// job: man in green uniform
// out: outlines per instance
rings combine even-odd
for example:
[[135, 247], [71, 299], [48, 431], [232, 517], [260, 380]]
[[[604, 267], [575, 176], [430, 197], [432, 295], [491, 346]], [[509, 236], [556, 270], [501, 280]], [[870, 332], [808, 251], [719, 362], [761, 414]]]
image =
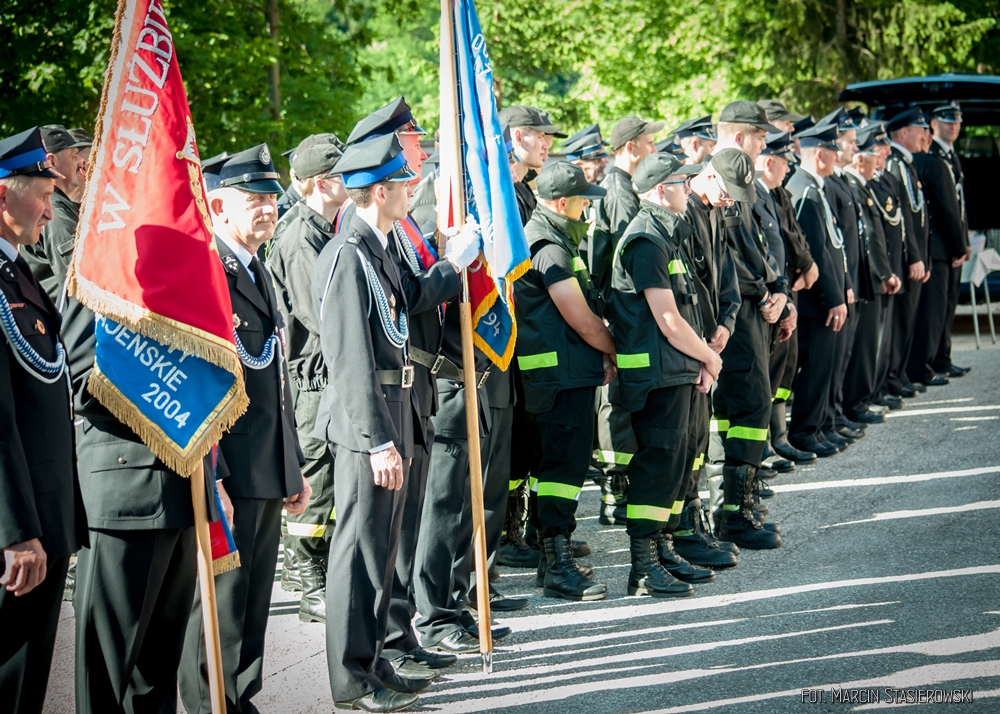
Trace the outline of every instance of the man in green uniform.
[[686, 177], [700, 170], [700, 165], [683, 165], [673, 156], [654, 154], [641, 161], [633, 179], [641, 199], [640, 210], [616, 248], [609, 312], [618, 355], [620, 405], [630, 413], [638, 449], [630, 464], [630, 484], [627, 531], [630, 537], [632, 567], [628, 584], [629, 595], [675, 596], [692, 594], [690, 584], [714, 581], [712, 570], [692, 565], [674, 552], [671, 532], [679, 519], [672, 519], [675, 503], [682, 503], [691, 459], [687, 443], [696, 390], [706, 395], [723, 366], [719, 355], [707, 344], [698, 299], [699, 287], [686, 247], [694, 228], [681, 217], [686, 209]]
[[65, 351], [59, 337], [61, 317], [20, 254], [20, 250], [39, 241], [42, 231], [53, 218], [51, 197], [62, 175], [53, 170], [37, 127], [0, 141], [0, 263], [0, 405], [0, 634], [0, 701], [5, 711], [17, 714], [41, 714], [44, 703], [69, 557], [88, 541], [74, 455], [72, 412], [67, 389], [69, 374]]
[[537, 479], [537, 510], [543, 557], [547, 558], [543, 594], [574, 600], [603, 599], [608, 589], [583, 574], [575, 562], [569, 538], [575, 527], [575, 508], [588, 470], [594, 425], [592, 414], [596, 387], [609, 383], [614, 375], [614, 342], [601, 317], [600, 293], [591, 284], [589, 272], [577, 249], [588, 227], [579, 219], [590, 198], [601, 198], [607, 192], [587, 181], [582, 169], [566, 161], [547, 166], [536, 180], [540, 204], [525, 228], [531, 252], [532, 268], [515, 285], [515, 306], [519, 336], [518, 362], [521, 370], [527, 411], [535, 415], [541, 439], [542, 458]]
[[312, 437], [320, 397], [327, 382], [326, 368], [319, 342], [319, 327], [312, 298], [312, 272], [317, 257], [324, 246], [335, 234], [333, 222], [347, 197], [341, 177], [331, 173], [341, 155], [340, 149], [332, 143], [315, 143], [303, 140], [295, 154], [292, 166], [305, 193], [288, 214], [285, 237], [269, 251], [267, 262], [274, 282], [275, 293], [286, 323], [285, 335], [299, 441], [306, 461], [301, 472], [313, 491], [310, 501], [303, 513], [287, 516], [288, 544], [297, 564], [303, 593], [298, 616], [304, 621], [325, 621], [325, 581], [329, 544], [326, 534], [333, 509], [333, 458], [325, 442]]

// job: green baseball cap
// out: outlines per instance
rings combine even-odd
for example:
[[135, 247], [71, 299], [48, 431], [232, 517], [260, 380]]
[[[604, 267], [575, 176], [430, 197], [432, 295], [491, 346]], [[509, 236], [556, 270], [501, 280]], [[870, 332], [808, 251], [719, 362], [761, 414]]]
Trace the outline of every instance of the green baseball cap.
[[719, 151], [711, 157], [710, 164], [722, 180], [727, 193], [736, 201], [750, 203], [754, 203], [756, 199], [756, 194], [754, 186], [755, 170], [748, 154], [739, 149], [733, 148], [728, 148]]
[[539, 198], [546, 200], [555, 200], [559, 198], [578, 196], [589, 198], [603, 198], [607, 192], [604, 188], [588, 182], [582, 168], [569, 162], [560, 161], [548, 163], [537, 177], [535, 182]]
[[656, 153], [643, 158], [639, 164], [633, 177], [633, 183], [638, 193], [642, 194], [667, 181], [669, 177], [676, 175], [691, 175], [699, 173], [702, 168], [702, 164], [683, 164], [673, 155], [666, 153]]

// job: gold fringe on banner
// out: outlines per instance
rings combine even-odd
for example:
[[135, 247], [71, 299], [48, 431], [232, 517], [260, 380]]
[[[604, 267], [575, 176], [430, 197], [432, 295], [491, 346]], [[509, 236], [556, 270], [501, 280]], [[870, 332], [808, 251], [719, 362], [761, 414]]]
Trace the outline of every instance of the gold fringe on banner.
[[156, 424], [149, 419], [108, 380], [95, 364], [86, 388], [119, 420], [131, 428], [159, 459], [173, 471], [185, 478], [189, 477], [197, 464], [245, 412], [249, 405], [242, 378], [238, 375], [225, 397], [191, 439], [182, 452], [171, 446], [173, 442]]
[[240, 558], [238, 550], [219, 558], [213, 560], [213, 574], [217, 576], [236, 569], [241, 566]]

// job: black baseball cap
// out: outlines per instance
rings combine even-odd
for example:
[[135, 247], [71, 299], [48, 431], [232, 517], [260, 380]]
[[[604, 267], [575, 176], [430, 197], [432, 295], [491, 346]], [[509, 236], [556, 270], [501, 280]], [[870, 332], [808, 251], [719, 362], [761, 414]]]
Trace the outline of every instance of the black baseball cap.
[[604, 188], [588, 182], [581, 167], [566, 161], [547, 163], [535, 180], [538, 196], [545, 200], [555, 200], [559, 198], [578, 196], [589, 198], [603, 198], [607, 192]]
[[733, 148], [726, 148], [712, 155], [710, 164], [722, 180], [728, 194], [737, 202], [754, 203], [756, 199], [756, 194], [754, 186], [755, 171], [753, 163], [748, 154], [739, 149]]
[[652, 135], [657, 133], [665, 127], [665, 121], [646, 121], [635, 115], [630, 115], [620, 120], [613, 129], [610, 138], [610, 144], [613, 151], [617, 151], [627, 143], [642, 135], [648, 134]]
[[296, 150], [292, 162], [292, 167], [298, 179], [305, 179], [328, 174], [336, 165], [344, 153], [333, 143], [313, 143], [304, 147], [300, 145]]
[[93, 137], [89, 132], [82, 128], [70, 128], [69, 131], [78, 144], [81, 144], [80, 148], [84, 148], [84, 146], [91, 146], [93, 143]]
[[746, 100], [739, 100], [726, 105], [721, 112], [719, 123], [735, 123], [751, 125], [770, 133], [778, 133], [782, 131], [770, 124], [764, 109], [753, 102]]
[[278, 182], [279, 176], [274, 167], [269, 149], [265, 143], [227, 157], [218, 172], [219, 188], [231, 187], [246, 193], [259, 194], [280, 194], [284, 190]]
[[781, 102], [775, 99], [762, 99], [757, 102], [758, 106], [764, 109], [766, 117], [768, 121], [780, 120], [789, 121], [794, 123], [805, 118], [803, 115], [792, 112]]
[[54, 154], [66, 149], [90, 146], [93, 142], [85, 141], [81, 141], [75, 138], [65, 126], [60, 124], [54, 124], [40, 127], [43, 142], [47, 151]]
[[693, 175], [699, 173], [702, 168], [702, 164], [684, 164], [673, 155], [665, 153], [656, 153], [644, 157], [640, 162], [632, 179], [637, 192], [641, 194], [648, 192], [674, 175]]
[[545, 134], [556, 136], [564, 136], [559, 126], [552, 124], [549, 115], [534, 107], [523, 105], [512, 105], [502, 110], [499, 114], [499, 119], [502, 124], [508, 124], [511, 128], [524, 127], [529, 127], [537, 130]]
[[20, 175], [56, 179], [66, 178], [53, 168], [48, 156], [49, 152], [43, 143], [41, 130], [37, 127], [32, 128], [18, 134], [0, 140], [0, 178]]

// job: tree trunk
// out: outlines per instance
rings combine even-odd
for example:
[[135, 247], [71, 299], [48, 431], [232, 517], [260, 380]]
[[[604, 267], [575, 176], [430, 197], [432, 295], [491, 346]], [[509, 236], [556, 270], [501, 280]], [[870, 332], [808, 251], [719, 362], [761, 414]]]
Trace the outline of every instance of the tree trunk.
[[[271, 41], [272, 39], [275, 61], [268, 69], [271, 105], [271, 116], [277, 122], [281, 120], [280, 68], [279, 61], [279, 40], [280, 14], [277, 0], [267, 0], [265, 11]], [[276, 137], [276, 133], [272, 136], [272, 140]]]
[[855, 69], [850, 53], [850, 46], [848, 37], [847, 20], [847, 6], [848, 0], [836, 0], [835, 30], [836, 34], [836, 45], [841, 58], [844, 76], [841, 79], [841, 84], [845, 86], [854, 79]]

